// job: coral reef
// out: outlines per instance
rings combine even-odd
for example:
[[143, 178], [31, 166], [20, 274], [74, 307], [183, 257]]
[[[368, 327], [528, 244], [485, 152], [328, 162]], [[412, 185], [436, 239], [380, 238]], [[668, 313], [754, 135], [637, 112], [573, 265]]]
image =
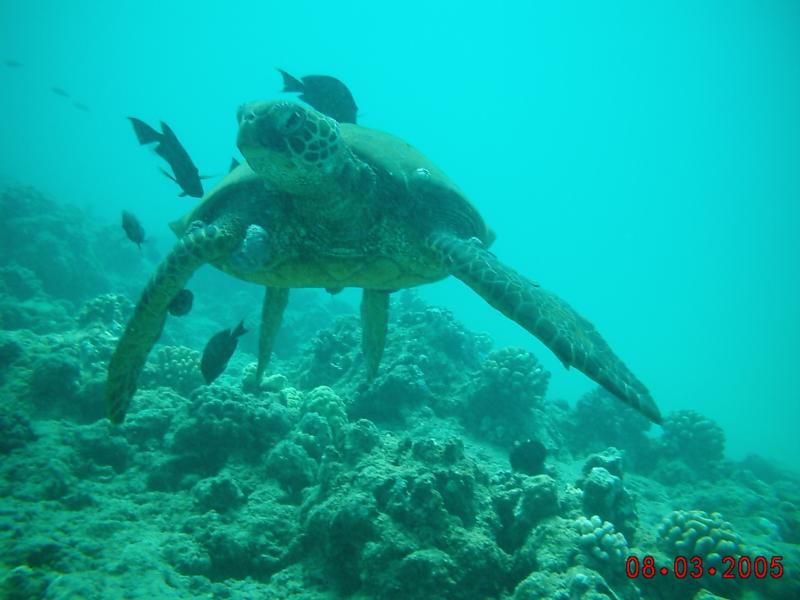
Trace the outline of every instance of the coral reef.
[[532, 477], [511, 476], [498, 485], [498, 491], [493, 496], [492, 500], [500, 522], [500, 527], [497, 533], [498, 545], [507, 552], [512, 552], [520, 548], [536, 523], [548, 516], [559, 514], [559, 505], [558, 491], [555, 481], [547, 475], [539, 475]]
[[45, 293], [74, 301], [78, 301], [92, 294], [106, 290], [111, 287], [90, 244], [90, 226], [85, 215], [75, 207], [59, 205], [29, 186], [4, 189], [0, 194], [0, 212], [4, 217], [0, 222], [0, 253], [7, 261], [34, 273]]
[[[193, 394], [185, 417], [168, 432], [167, 440], [172, 456], [167, 462], [172, 468], [205, 475], [215, 475], [231, 456], [236, 456], [251, 462], [257, 461], [261, 454], [287, 433], [297, 416], [275, 399], [249, 396], [230, 388], [200, 387]], [[167, 474], [159, 473], [158, 481], [164, 479], [164, 483], [182, 480], [174, 471]]]
[[46, 334], [68, 330], [72, 323], [71, 310], [71, 304], [62, 300], [52, 301], [40, 296], [24, 301], [19, 301], [8, 296], [0, 295], [0, 328], [11, 331], [16, 330], [28, 330], [42, 334]]
[[[725, 521], [719, 512], [709, 513], [699, 510], [676, 510], [667, 515], [658, 528], [658, 546], [668, 556], [701, 557], [704, 574], [698, 581], [710, 590], [734, 593], [740, 587], [747, 584], [747, 580], [726, 579], [721, 576], [724, 570], [723, 557], [732, 557], [736, 559], [748, 553], [742, 538], [729, 522]], [[749, 551], [751, 559], [764, 552], [757, 551]], [[717, 569], [714, 575], [709, 574], [710, 568]]]
[[662, 549], [670, 555], [699, 556], [704, 559], [704, 566], [720, 568], [722, 556], [741, 556], [745, 550], [741, 536], [735, 531], [730, 523], [724, 520], [721, 514], [716, 512], [711, 514], [697, 510], [678, 510], [667, 515], [658, 529], [659, 543]]
[[541, 405], [546, 392], [550, 374], [541, 367], [537, 359], [530, 353], [520, 348], [511, 347], [492, 351], [488, 356], [482, 366], [478, 377], [473, 383], [474, 388], [467, 401], [467, 424], [475, 431], [493, 442], [510, 445], [516, 440], [524, 439], [534, 434], [529, 425], [533, 419], [532, 409]]
[[[714, 477], [723, 461], [725, 447], [725, 435], [721, 427], [709, 418], [691, 410], [683, 410], [668, 414], [664, 420], [663, 431], [660, 442], [660, 451], [662, 456], [672, 462], [680, 461], [699, 477]], [[666, 465], [659, 475], [668, 478], [671, 465]]]
[[[427, 306], [412, 290], [395, 294], [384, 359], [375, 379], [366, 381], [357, 310], [342, 299], [304, 290], [294, 293], [268, 374], [255, 384], [257, 335], [242, 341], [229, 373], [210, 386], [202, 385], [197, 364], [204, 339], [230, 321], [257, 321], [262, 291], [227, 283], [225, 307], [208, 301], [220, 297], [213, 270], [200, 270], [191, 285], [197, 299], [189, 319], [170, 319], [145, 368], [124, 424], [112, 425], [102, 418], [107, 364], [155, 250], [124, 243], [117, 226], [97, 230], [80, 211], [58, 206], [32, 190], [14, 190], [0, 197], [0, 207], [14, 205], [0, 231], [0, 318], [0, 591], [2, 598], [188, 598], [337, 600], [341, 598], [380, 598], [681, 600], [707, 590], [740, 600], [746, 587], [771, 598], [800, 598], [800, 484], [795, 476], [751, 458], [739, 463], [724, 458], [724, 436], [718, 426], [690, 411], [668, 416], [662, 437], [649, 437], [643, 419], [602, 392], [588, 393], [575, 407], [546, 397], [549, 376], [531, 353], [515, 347], [491, 351], [491, 340], [466, 329], [447, 311]], [[785, 556], [784, 578], [723, 588], [714, 581], [677, 582], [672, 578], [627, 580], [623, 563], [627, 554], [664, 559], [694, 552], [714, 562], [722, 553]], [[88, 274], [74, 290], [64, 286], [77, 272]], [[736, 532], [716, 511], [738, 524]], [[697, 510], [669, 512], [683, 505]]]
[[447, 358], [445, 363], [463, 365], [469, 369], [476, 369], [480, 364], [481, 357], [491, 348], [491, 341], [485, 337], [468, 332], [453, 316], [450, 311], [436, 307], [429, 307], [411, 299], [414, 293], [409, 290], [400, 295], [406, 299], [398, 304], [399, 312], [396, 325], [407, 333], [403, 336], [410, 340], [425, 340], [425, 344], [412, 344], [407, 351], [414, 353], [415, 349], [425, 354], [440, 355]]
[[605, 389], [599, 387], [580, 397], [577, 402], [571, 418], [565, 425], [566, 439], [571, 449], [577, 453], [597, 452], [609, 447], [615, 447], [624, 451], [629, 469], [649, 473], [657, 457], [657, 449], [645, 433], [651, 429], [651, 424], [643, 415], [613, 398]]
[[37, 360], [30, 375], [29, 385], [31, 400], [37, 406], [43, 409], [51, 408], [60, 402], [68, 402], [77, 395], [80, 388], [80, 365], [74, 353], [65, 350], [60, 352], [44, 355]]
[[361, 363], [359, 356], [361, 346], [359, 322], [353, 316], [337, 318], [330, 328], [319, 331], [311, 344], [311, 349], [307, 366], [303, 369], [302, 374], [298, 379], [304, 387], [312, 388], [321, 385], [330, 385], [343, 379], [348, 379], [359, 376]]
[[357, 396], [352, 408], [353, 416], [368, 418], [380, 422], [401, 420], [421, 407], [432, 403], [433, 397], [422, 368], [415, 364], [395, 363], [384, 370], [366, 390]]
[[203, 512], [213, 510], [219, 513], [223, 513], [238, 508], [247, 501], [245, 496], [235, 479], [225, 475], [219, 475], [214, 477], [203, 479], [194, 486], [192, 492], [195, 497], [196, 506]]
[[633, 541], [638, 520], [633, 496], [623, 485], [622, 454], [615, 448], [608, 448], [604, 452], [590, 455], [582, 467], [582, 476], [575, 484], [583, 491], [582, 506], [585, 514], [596, 515], [600, 518], [612, 522], [631, 541]]
[[12, 365], [22, 354], [23, 350], [20, 344], [15, 340], [0, 332], [0, 386], [4, 383], [6, 373]]
[[142, 374], [141, 387], [169, 387], [182, 395], [187, 396], [195, 389], [204, 384], [200, 370], [201, 353], [183, 346], [159, 346], [156, 351], [154, 359], [146, 365]]
[[599, 562], [604, 569], [619, 569], [623, 564], [629, 552], [627, 540], [623, 534], [615, 531], [613, 524], [602, 519], [598, 515], [594, 515], [589, 518], [581, 517], [575, 521], [575, 526], [580, 535], [580, 545], [585, 554], [595, 561]]
[[16, 263], [0, 267], [0, 295], [4, 294], [12, 297], [20, 301], [25, 301], [30, 299], [43, 293], [41, 282], [33, 271]]
[[527, 475], [537, 475], [542, 473], [545, 467], [544, 463], [547, 453], [546, 449], [542, 443], [534, 439], [528, 439], [520, 441], [515, 441], [509, 453], [509, 461], [513, 471], [523, 473]]
[[544, 598], [556, 600], [616, 600], [620, 598], [609, 586], [603, 577], [596, 572], [583, 567], [572, 567], [564, 573], [534, 572], [523, 581], [516, 589], [511, 600], [534, 600]]
[[127, 321], [133, 310], [133, 303], [122, 295], [111, 293], [99, 295], [85, 303], [78, 314], [77, 319], [79, 325], [84, 328], [88, 328], [98, 325], [103, 327], [109, 332], [117, 335], [121, 334]]
[[6, 454], [17, 448], [21, 448], [37, 438], [32, 428], [29, 420], [24, 414], [16, 412], [11, 412], [0, 408], [0, 454]]

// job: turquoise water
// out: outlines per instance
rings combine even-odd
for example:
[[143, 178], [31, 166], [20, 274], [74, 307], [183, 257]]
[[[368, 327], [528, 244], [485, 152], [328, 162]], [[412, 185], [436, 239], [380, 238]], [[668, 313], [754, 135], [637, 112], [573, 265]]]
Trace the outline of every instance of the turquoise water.
[[[0, 599], [365, 599], [700, 599], [701, 587], [733, 600], [800, 598], [800, 177], [800, 3], [792, 1], [487, 3], [292, 2], [0, 2]], [[651, 392], [665, 417], [663, 429], [648, 423], [575, 369], [567, 371], [548, 349], [454, 278], [392, 296], [392, 319], [378, 377], [366, 381], [356, 289], [337, 295], [294, 290], [263, 384], [254, 385], [262, 289], [203, 266], [188, 286], [196, 299], [188, 317], [170, 317], [145, 366], [124, 425], [104, 419], [107, 364], [141, 290], [176, 240], [167, 225], [197, 204], [157, 170], [161, 159], [137, 144], [127, 117], [170, 124], [204, 176], [207, 190], [225, 174], [236, 151], [236, 110], [245, 101], [282, 97], [278, 67], [295, 75], [328, 74], [345, 81], [359, 106], [359, 124], [393, 133], [419, 148], [455, 180], [497, 234], [496, 257], [565, 299], [591, 322]], [[694, 554], [719, 567], [720, 556], [785, 558], [785, 576], [687, 579], [626, 576], [631, 558], [673, 567], [676, 556]], [[199, 359], [210, 336], [243, 321], [248, 328], [226, 370], [212, 385], [203, 385]], [[122, 209], [138, 215], [147, 235], [140, 251], [119, 228]]]
[[[399, 134], [424, 151], [463, 187], [498, 234], [496, 254], [565, 298], [591, 319], [650, 389], [664, 411], [690, 407], [712, 416], [725, 428], [733, 457], [754, 451], [791, 464], [800, 453], [796, 427], [800, 419], [800, 110], [800, 4], [777, 2], [560, 3], [552, 6], [502, 2], [469, 9], [458, 3], [344, 3], [323, 7], [314, 2], [204, 4], [149, 2], [83, 2], [3, 3], [0, 9], [0, 55], [25, 66], [0, 70], [1, 177], [4, 181], [32, 184], [62, 200], [93, 206], [100, 215], [114, 217], [122, 207], [134, 207], [152, 235], [170, 242], [165, 224], [191, 206], [155, 168], [153, 156], [136, 146], [125, 115], [170, 122], [204, 174], [223, 174], [234, 151], [235, 109], [242, 101], [275, 96], [281, 85], [275, 66], [299, 75], [322, 72], [342, 78], [355, 94], [362, 124]], [[488, 331], [500, 342], [530, 347], [554, 370], [552, 389], [570, 401], [592, 386], [581, 374], [567, 373], [525, 332], [492, 311], [456, 280], [425, 288], [424, 297], [448, 307], [471, 326]], [[92, 110], [82, 113], [49, 89], [59, 85]]]

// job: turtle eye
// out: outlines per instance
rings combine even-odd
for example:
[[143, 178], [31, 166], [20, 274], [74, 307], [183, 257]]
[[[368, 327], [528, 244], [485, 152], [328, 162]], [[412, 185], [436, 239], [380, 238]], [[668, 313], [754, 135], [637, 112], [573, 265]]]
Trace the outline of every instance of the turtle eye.
[[295, 108], [280, 115], [277, 122], [277, 128], [280, 134], [286, 136], [292, 135], [301, 128], [305, 120], [304, 114], [299, 109]]

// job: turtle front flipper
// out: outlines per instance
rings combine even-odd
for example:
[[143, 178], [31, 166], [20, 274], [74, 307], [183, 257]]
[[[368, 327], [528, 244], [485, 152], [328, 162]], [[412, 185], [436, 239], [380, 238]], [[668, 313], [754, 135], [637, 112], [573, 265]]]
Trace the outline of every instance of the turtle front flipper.
[[137, 380], [150, 351], [160, 335], [166, 319], [168, 306], [178, 292], [184, 287], [195, 271], [203, 264], [228, 254], [241, 243], [243, 232], [232, 219], [196, 229], [184, 236], [159, 266], [144, 290], [109, 363], [105, 394], [108, 419], [115, 423], [123, 421], [130, 402], [137, 388]]
[[362, 347], [366, 363], [368, 379], [373, 379], [377, 373], [385, 344], [389, 314], [389, 292], [380, 290], [364, 289], [361, 303]]
[[429, 246], [438, 254], [452, 274], [463, 281], [494, 307], [540, 339], [567, 367], [574, 366], [613, 394], [657, 423], [661, 422], [660, 412], [646, 388], [614, 353], [592, 324], [557, 296], [541, 288], [501, 262], [476, 239], [467, 241], [448, 234], [436, 234], [429, 239]]
[[260, 384], [263, 374], [269, 362], [274, 342], [281, 324], [284, 312], [288, 302], [289, 289], [267, 286], [262, 309], [259, 343], [259, 352], [256, 376], [257, 385]]

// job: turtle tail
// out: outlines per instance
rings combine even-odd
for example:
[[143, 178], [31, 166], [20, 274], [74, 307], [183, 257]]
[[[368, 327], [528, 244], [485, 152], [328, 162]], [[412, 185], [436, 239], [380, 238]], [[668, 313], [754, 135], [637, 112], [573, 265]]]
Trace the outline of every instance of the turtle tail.
[[503, 264], [477, 240], [463, 240], [449, 234], [432, 235], [428, 243], [445, 263], [450, 273], [463, 281], [491, 305], [541, 340], [567, 367], [574, 366], [623, 401], [639, 411], [655, 423], [661, 423], [660, 412], [647, 389], [614, 353], [592, 324], [557, 296], [543, 289], [511, 268]]
[[137, 380], [150, 351], [160, 335], [166, 319], [168, 306], [178, 292], [183, 289], [195, 270], [205, 263], [231, 252], [241, 240], [242, 234], [234, 222], [230, 220], [196, 229], [184, 236], [160, 265], [146, 286], [110, 360], [105, 392], [107, 415], [112, 422], [119, 423], [123, 421], [131, 400], [137, 388]]

